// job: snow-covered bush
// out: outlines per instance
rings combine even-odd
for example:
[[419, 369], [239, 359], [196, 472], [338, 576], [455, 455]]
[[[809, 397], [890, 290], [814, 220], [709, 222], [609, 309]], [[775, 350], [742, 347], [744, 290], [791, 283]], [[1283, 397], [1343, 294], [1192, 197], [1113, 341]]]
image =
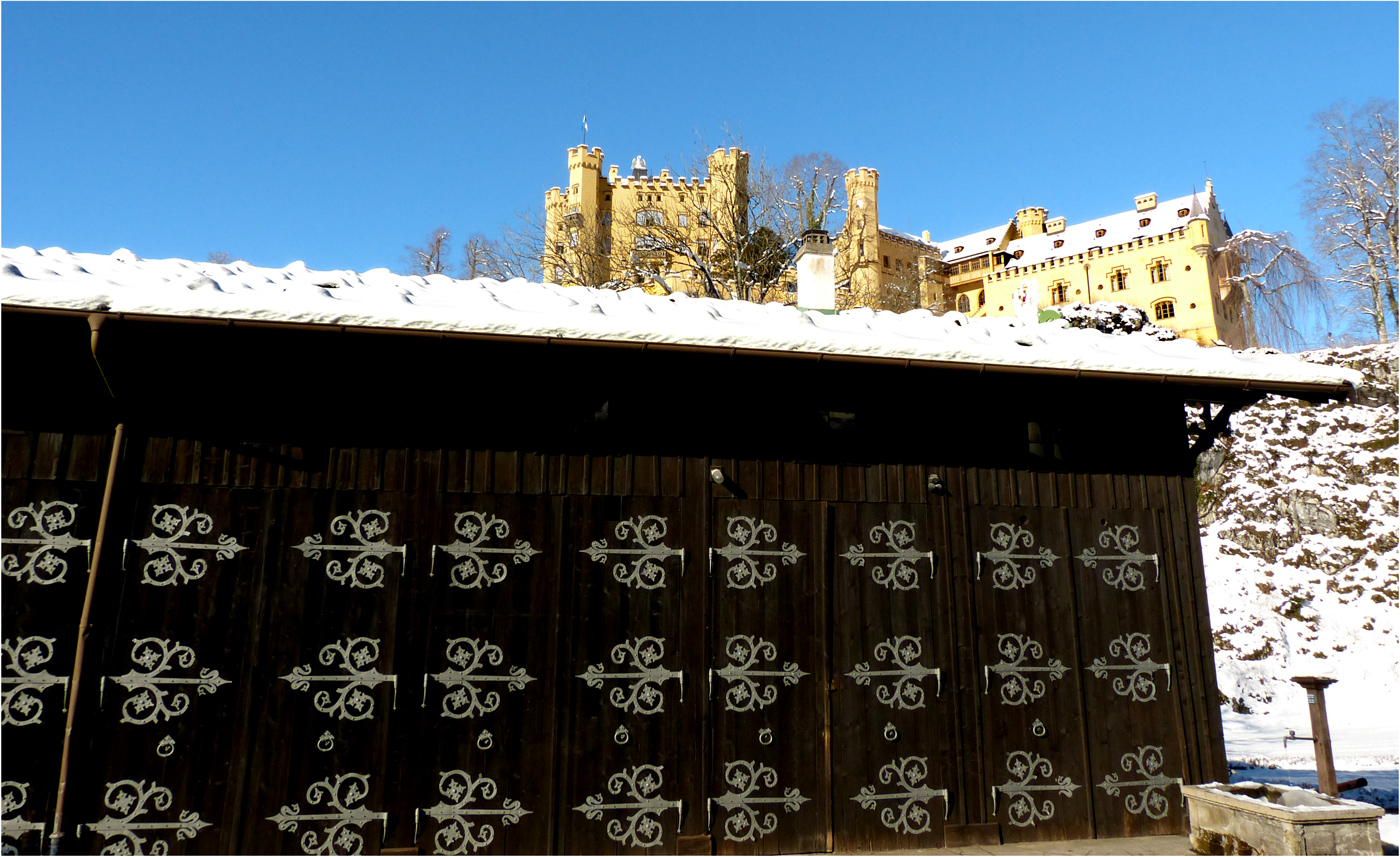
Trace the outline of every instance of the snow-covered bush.
[[1174, 331], [1155, 325], [1148, 320], [1146, 311], [1141, 308], [1118, 302], [1102, 301], [1087, 305], [1081, 302], [1073, 302], [1055, 309], [1072, 327], [1098, 330], [1105, 333], [1124, 334], [1143, 332], [1161, 341], [1169, 341], [1178, 338]]

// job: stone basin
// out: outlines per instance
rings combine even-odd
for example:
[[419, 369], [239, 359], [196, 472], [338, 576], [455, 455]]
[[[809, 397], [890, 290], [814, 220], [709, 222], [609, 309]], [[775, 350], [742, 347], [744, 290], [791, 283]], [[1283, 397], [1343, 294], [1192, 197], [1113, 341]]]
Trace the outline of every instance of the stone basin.
[[1216, 783], [1180, 787], [1189, 807], [1191, 845], [1197, 853], [1216, 855], [1378, 855], [1382, 853], [1378, 821], [1385, 811], [1376, 806], [1326, 795], [1312, 790], [1280, 785], [1246, 782], [1231, 784]]

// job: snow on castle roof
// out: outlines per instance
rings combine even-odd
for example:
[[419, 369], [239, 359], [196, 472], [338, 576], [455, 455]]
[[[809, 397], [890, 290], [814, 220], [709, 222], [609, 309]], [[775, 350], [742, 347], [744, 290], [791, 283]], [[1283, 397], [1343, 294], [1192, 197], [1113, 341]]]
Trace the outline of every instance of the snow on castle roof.
[[956, 312], [936, 317], [925, 309], [900, 314], [862, 309], [829, 315], [778, 305], [647, 294], [638, 288], [620, 292], [525, 282], [396, 275], [383, 268], [363, 272], [310, 270], [300, 261], [281, 268], [168, 259], [147, 261], [124, 249], [108, 255], [0, 247], [0, 300], [5, 306], [149, 316], [381, 328], [464, 334], [685, 346], [922, 362], [1003, 371], [1049, 371], [1143, 377], [1154, 383], [1174, 378], [1274, 391], [1281, 385], [1360, 386], [1360, 373], [1306, 363], [1286, 355], [1233, 352], [1225, 348], [1202, 348], [1187, 340], [1160, 342], [1142, 334], [1119, 336], [1069, 327], [1062, 321], [1028, 326], [1013, 318], [968, 319]]

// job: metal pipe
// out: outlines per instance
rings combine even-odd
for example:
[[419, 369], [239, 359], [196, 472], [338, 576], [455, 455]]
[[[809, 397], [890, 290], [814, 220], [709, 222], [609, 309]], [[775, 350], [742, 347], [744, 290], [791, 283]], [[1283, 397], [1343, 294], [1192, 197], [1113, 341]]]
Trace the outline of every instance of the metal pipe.
[[91, 615], [97, 577], [114, 486], [123, 440], [124, 424], [118, 423], [115, 429], [113, 444], [94, 545], [83, 606], [79, 624], [74, 664], [71, 676], [71, 692], [67, 711], [55, 808], [53, 831], [50, 836], [49, 855], [58, 855], [63, 835], [63, 817], [71, 755], [71, 748], [74, 722], [77, 711], [86, 643], [91, 631]]

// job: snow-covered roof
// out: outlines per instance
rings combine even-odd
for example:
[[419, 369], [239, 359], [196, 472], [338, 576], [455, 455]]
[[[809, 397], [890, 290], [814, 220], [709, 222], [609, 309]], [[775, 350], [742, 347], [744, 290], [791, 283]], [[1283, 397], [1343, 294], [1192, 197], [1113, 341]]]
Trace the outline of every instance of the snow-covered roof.
[[[1009, 228], [1009, 222], [1001, 225], [947, 241], [937, 241], [937, 245], [942, 251], [943, 262], [953, 263], [964, 259], [983, 255], [997, 246]], [[987, 239], [994, 239], [989, 245]]]
[[882, 224], [878, 228], [882, 232], [907, 240], [916, 244], [928, 247], [934, 249], [939, 249], [932, 241], [926, 240], [922, 237], [886, 226]]
[[900, 314], [862, 309], [830, 315], [778, 305], [647, 294], [639, 289], [620, 292], [525, 282], [396, 275], [383, 268], [363, 272], [310, 270], [300, 261], [281, 268], [168, 259], [147, 261], [124, 249], [110, 255], [0, 247], [0, 300], [5, 306], [149, 316], [400, 329], [410, 331], [681, 346], [907, 361], [990, 370], [1063, 372], [1075, 375], [1140, 376], [1155, 383], [1181, 377], [1201, 383], [1265, 390], [1358, 386], [1362, 375], [1348, 369], [1310, 364], [1285, 355], [1233, 352], [1225, 348], [1204, 348], [1185, 340], [1160, 342], [1141, 334], [1118, 336], [1068, 327], [1064, 320], [1029, 326], [1014, 318], [969, 319], [956, 312], [936, 316], [924, 309]]
[[[1187, 225], [1196, 195], [1195, 194], [1159, 202], [1155, 208], [1147, 211], [1130, 210], [1069, 225], [1061, 232], [1054, 234], [1044, 233], [1014, 240], [1008, 243], [1007, 251], [1014, 254], [1018, 250], [1023, 251], [1022, 256], [1008, 261], [1006, 268], [1026, 267], [1050, 260], [1085, 252], [1091, 247], [1109, 247], [1142, 238], [1161, 236]], [[1199, 211], [1204, 211], [1205, 199], [1194, 203]], [[1063, 245], [1057, 248], [1053, 245], [1056, 240], [1063, 240]], [[1146, 227], [1139, 225], [1144, 218], [1150, 221]], [[1095, 236], [1099, 229], [1105, 230], [1104, 236]]]

